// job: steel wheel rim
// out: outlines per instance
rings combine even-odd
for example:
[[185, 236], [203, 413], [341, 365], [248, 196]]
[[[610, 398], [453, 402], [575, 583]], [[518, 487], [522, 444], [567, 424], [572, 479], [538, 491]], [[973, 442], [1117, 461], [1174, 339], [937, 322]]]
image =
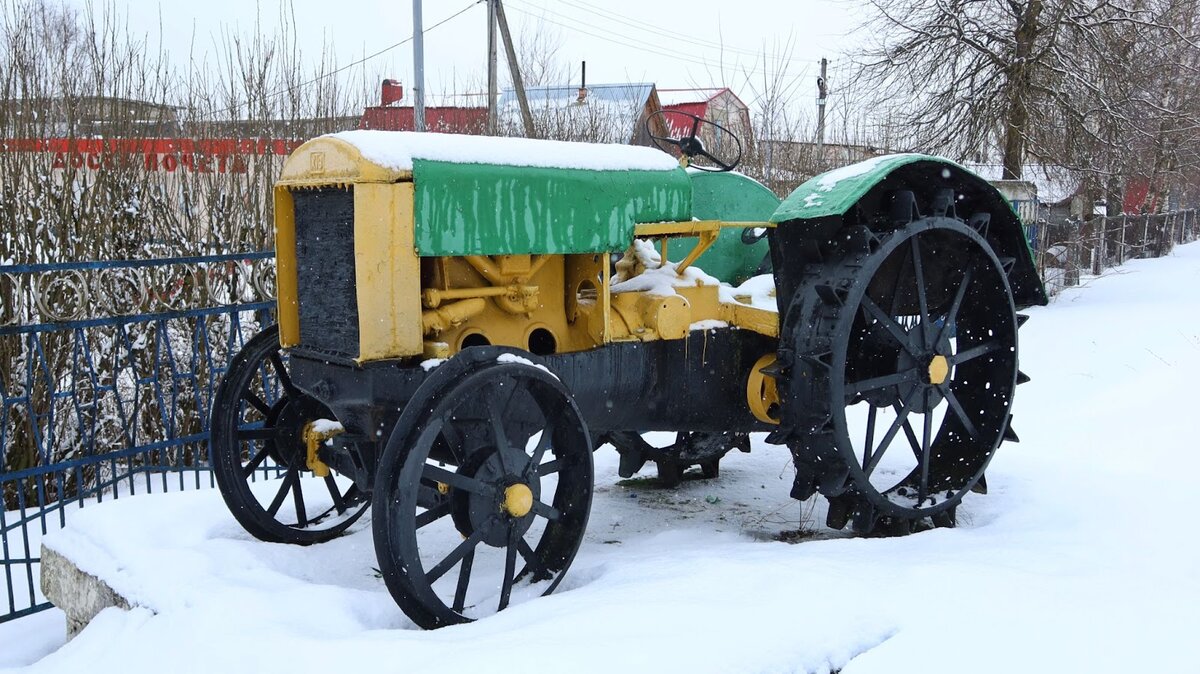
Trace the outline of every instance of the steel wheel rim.
[[[352, 483], [336, 479], [336, 470], [321, 480], [324, 486], [314, 489], [303, 455], [301, 434], [304, 423], [320, 418], [335, 419], [331, 410], [293, 385], [278, 344], [278, 327], [272, 326], [249, 341], [232, 362], [216, 393], [210, 427], [210, 460], [219, 489], [235, 519], [252, 535], [267, 542], [306, 544], [322, 542], [341, 534], [364, 514], [370, 502]], [[277, 378], [277, 385], [267, 386], [271, 372]], [[329, 505], [325, 508], [321, 489], [328, 494]], [[258, 486], [277, 480], [279, 485]]]
[[[514, 590], [528, 587], [541, 595], [550, 594], [562, 580], [582, 540], [590, 506], [592, 482], [591, 444], [582, 418], [563, 385], [551, 375], [528, 365], [498, 364], [470, 374], [431, 401], [428, 412], [412, 429], [397, 429], [406, 450], [393, 480], [394, 464], [383, 465], [377, 498], [385, 498], [375, 519], [377, 555], [390, 591], [407, 614], [422, 627], [431, 628], [468, 621], [494, 607], [497, 612], [511, 605]], [[542, 419], [540, 433], [534, 432], [520, 445], [527, 428], [510, 422], [501, 395], [506, 382], [514, 388], [509, 406], [523, 389], [526, 403], [533, 400]], [[533, 496], [532, 509], [520, 518], [503, 510], [503, 491], [515, 484], [529, 486]], [[447, 554], [447, 536], [458, 537]], [[480, 551], [492, 553], [490, 562], [481, 559]], [[533, 545], [525, 539], [531, 532], [538, 537]], [[494, 439], [480, 443], [479, 438], [490, 433]], [[507, 451], [495, 451], [498, 445], [508, 442]], [[502, 429], [498, 433], [494, 419], [499, 418]], [[503, 465], [503, 476], [494, 468]], [[502, 565], [494, 558], [502, 553]], [[498, 585], [499, 595], [489, 591]], [[546, 487], [553, 477], [553, 490]]]
[[[1007, 430], [1017, 372], [1015, 309], [1003, 266], [983, 238], [957, 220], [934, 217], [915, 222], [888, 239], [872, 257], [848, 295], [838, 332], [851, 336], [834, 347], [830, 370], [830, 394], [834, 430], [839, 450], [850, 469], [851, 488], [882, 513], [916, 520], [954, 507], [983, 474]], [[940, 387], [921, 378], [895, 385], [900, 401], [894, 416], [905, 421], [872, 429], [871, 411], [860, 439], [846, 416], [847, 407], [866, 404], [877, 410], [876, 404], [862, 399], [866, 382], [851, 374], [860, 351], [855, 343], [869, 314], [881, 325], [881, 313], [865, 307], [870, 301], [879, 306], [878, 292], [869, 287], [876, 275], [899, 254], [915, 260], [894, 284], [898, 291], [908, 281], [915, 289], [934, 237], [941, 237], [966, 249], [967, 265], [960, 274], [969, 281], [955, 283], [952, 275], [931, 282], [925, 269], [923, 319], [903, 329], [912, 341], [900, 348], [913, 362], [918, 376], [930, 353], [946, 357], [950, 370]], [[917, 465], [888, 487], [877, 488], [871, 479], [886, 454], [904, 446], [912, 450]], [[922, 424], [914, 429], [903, 409], [922, 407], [918, 399], [935, 394], [941, 397], [930, 413], [920, 414]], [[961, 293], [954, 325], [936, 326], [938, 315], [947, 316]], [[948, 350], [942, 338], [947, 331], [956, 334], [955, 344]], [[874, 383], [903, 371], [898, 365], [895, 372], [881, 373]], [[942, 421], [932, 426], [939, 407], [943, 411]], [[901, 342], [895, 330], [885, 330], [896, 343]], [[881, 312], [894, 320], [890, 306]], [[931, 297], [936, 289], [940, 302]], [[870, 442], [876, 449], [864, 451]]]

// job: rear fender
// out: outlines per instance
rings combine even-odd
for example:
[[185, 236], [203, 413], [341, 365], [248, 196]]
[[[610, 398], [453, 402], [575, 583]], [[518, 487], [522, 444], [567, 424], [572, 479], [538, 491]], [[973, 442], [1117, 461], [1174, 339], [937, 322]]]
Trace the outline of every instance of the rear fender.
[[770, 220], [778, 225], [770, 235], [780, 306], [785, 308], [802, 277], [804, 264], [838, 254], [852, 227], [865, 226], [876, 233], [888, 231], [896, 226], [890, 219], [892, 202], [897, 192], [910, 191], [914, 193], [917, 207], [923, 215], [929, 214], [935, 194], [946, 188], [953, 189], [955, 197], [953, 211], [960, 219], [970, 222], [975, 215], [985, 213], [991, 216], [984, 235], [998, 257], [1013, 259], [1009, 280], [1017, 307], [1047, 304], [1047, 298], [1036, 268], [1024, 229], [1010, 202], [982, 177], [948, 159], [920, 154], [900, 154], [881, 156], [818, 175], [794, 190], [777, 208]]

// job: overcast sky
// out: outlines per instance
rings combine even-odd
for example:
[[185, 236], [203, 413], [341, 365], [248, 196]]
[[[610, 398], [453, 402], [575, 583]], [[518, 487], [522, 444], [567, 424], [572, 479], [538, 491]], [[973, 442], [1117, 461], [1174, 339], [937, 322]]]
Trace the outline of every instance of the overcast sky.
[[[631, 0], [504, 0], [515, 38], [541, 31], [550, 42], [559, 44], [558, 60], [570, 67], [572, 84], [579, 79], [579, 63], [586, 60], [588, 83], [650, 81], [663, 88], [729, 84], [749, 103], [767, 73], [783, 70], [799, 99], [814, 95], [818, 61], [823, 56], [831, 59], [831, 84], [836, 87], [842, 51], [859, 42], [852, 29], [863, 19], [857, 4], [841, 0], [690, 0], [686, 2]], [[131, 32], [146, 35], [153, 46], [161, 39], [177, 59], [217, 48], [223, 29], [245, 34], [253, 29], [257, 17], [267, 31], [277, 31], [282, 6], [292, 6], [300, 44], [316, 56], [325, 40], [332, 44], [342, 66], [406, 40], [412, 33], [412, 4], [407, 0], [202, 0], [198, 2], [158, 2], [154, 0], [113, 0], [119, 11], [128, 9]], [[434, 93], [483, 88], [486, 53], [486, 4], [472, 0], [424, 0], [427, 91]], [[357, 77], [390, 76], [412, 85], [412, 44], [407, 42], [367, 61]], [[88, 0], [66, 0], [81, 9]]]

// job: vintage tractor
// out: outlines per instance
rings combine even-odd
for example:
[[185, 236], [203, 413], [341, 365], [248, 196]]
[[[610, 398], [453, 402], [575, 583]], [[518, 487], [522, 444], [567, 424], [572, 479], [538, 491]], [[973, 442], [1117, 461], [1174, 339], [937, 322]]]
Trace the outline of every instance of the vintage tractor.
[[[969, 490], [982, 491], [984, 471], [1001, 441], [1017, 439], [1010, 426], [1014, 387], [1024, 379], [1017, 362], [1018, 307], [1046, 302], [1019, 221], [1006, 200], [982, 179], [948, 160], [915, 154], [885, 156], [829, 172], [802, 184], [782, 203], [760, 184], [734, 173], [701, 173], [652, 148], [358, 130], [313, 139], [289, 157], [275, 189], [278, 324], [250, 340], [232, 362], [213, 405], [210, 455], [221, 492], [237, 520], [260, 540], [306, 545], [342, 534], [370, 507], [379, 568], [397, 604], [421, 627], [432, 628], [470, 620], [556, 588], [581, 543], [591, 504], [594, 448], [609, 441], [621, 451], [625, 475], [654, 459], [667, 483], [692, 464], [714, 477], [722, 454], [758, 432], [789, 449], [796, 469], [792, 497], [825, 496], [830, 527], [894, 533], [955, 524], [955, 508]], [[693, 157], [706, 154], [693, 128], [691, 136], [669, 140]], [[674, 430], [676, 443], [654, 448], [640, 433]]]

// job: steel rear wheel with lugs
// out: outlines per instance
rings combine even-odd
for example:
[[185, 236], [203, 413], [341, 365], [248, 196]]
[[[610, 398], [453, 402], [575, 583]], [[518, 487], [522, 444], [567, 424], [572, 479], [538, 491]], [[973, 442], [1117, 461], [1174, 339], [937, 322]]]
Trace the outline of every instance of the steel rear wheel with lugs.
[[1002, 440], [1015, 438], [1010, 429], [1012, 396], [1021, 376], [1017, 367], [1017, 334], [1019, 323], [1007, 277], [1009, 266], [994, 253], [986, 238], [986, 218], [972, 219], [974, 227], [948, 214], [922, 218], [914, 212], [914, 218], [891, 232], [876, 235], [863, 228], [847, 239], [855, 243], [844, 254], [821, 265], [793, 298], [783, 333], [795, 347], [795, 362], [787, 378], [792, 404], [790, 422], [800, 431], [791, 442], [798, 468], [796, 493], [820, 491], [830, 499], [828, 525], [840, 529], [850, 520], [858, 532], [906, 533], [925, 525], [954, 526], [957, 504], [973, 488], [980, 489], [984, 471]]
[[[555, 376], [523, 359], [510, 362], [481, 361], [446, 379], [429, 394], [415, 398], [401, 416], [383, 454], [375, 484], [373, 525], [376, 553], [386, 586], [403, 611], [420, 627], [431, 629], [470, 621], [529, 598], [551, 593], [561, 582], [581, 542], [590, 509], [592, 490], [592, 443], [582, 417], [567, 389]], [[465, 351], [442, 368], [473, 356]]]

